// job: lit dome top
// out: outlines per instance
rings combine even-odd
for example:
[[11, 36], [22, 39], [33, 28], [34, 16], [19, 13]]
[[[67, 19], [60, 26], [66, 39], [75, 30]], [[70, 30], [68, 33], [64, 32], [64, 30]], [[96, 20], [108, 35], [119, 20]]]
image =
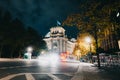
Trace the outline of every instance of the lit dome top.
[[46, 38], [53, 37], [64, 37], [65, 33], [64, 27], [63, 29], [61, 26], [56, 26], [58, 27], [54, 27], [50, 28], [50, 32], [48, 32], [45, 36]]
[[64, 28], [63, 28], [59, 26], [55, 27], [52, 27], [50, 30], [51, 33], [64, 33], [65, 32]]

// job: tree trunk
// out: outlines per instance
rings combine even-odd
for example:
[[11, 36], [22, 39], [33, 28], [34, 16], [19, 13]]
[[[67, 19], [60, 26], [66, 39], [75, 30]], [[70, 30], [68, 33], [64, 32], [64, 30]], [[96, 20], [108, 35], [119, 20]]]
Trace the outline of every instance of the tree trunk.
[[1, 44], [0, 51], [0, 57], [1, 59], [2, 55], [3, 44]]
[[13, 47], [11, 51], [10, 57], [13, 58], [13, 53], [15, 49], [15, 47]]

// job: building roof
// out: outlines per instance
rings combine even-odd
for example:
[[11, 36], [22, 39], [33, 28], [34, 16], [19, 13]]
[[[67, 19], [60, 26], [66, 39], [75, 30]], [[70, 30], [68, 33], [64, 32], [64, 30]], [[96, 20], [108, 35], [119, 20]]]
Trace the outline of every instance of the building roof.
[[50, 37], [50, 34], [52, 33], [48, 32], [45, 36], [46, 37]]
[[60, 26], [55, 26], [57, 27], [52, 27], [50, 30], [51, 33], [56, 33], [54, 32], [63, 33], [65, 32], [65, 29], [64, 28]]
[[48, 38], [52, 36], [64, 36], [65, 34], [65, 29], [64, 28], [60, 26], [58, 26], [50, 28], [50, 32], [48, 32], [45, 36], [45, 38]]

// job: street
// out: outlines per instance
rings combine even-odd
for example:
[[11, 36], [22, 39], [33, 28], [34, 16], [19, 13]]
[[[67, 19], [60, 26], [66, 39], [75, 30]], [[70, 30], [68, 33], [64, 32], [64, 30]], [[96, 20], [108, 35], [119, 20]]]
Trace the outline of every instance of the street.
[[120, 80], [119, 73], [120, 75], [120, 71], [113, 67], [111, 68], [107, 67], [106, 69], [101, 67], [101, 68], [96, 67], [94, 64], [81, 62], [63, 61], [57, 62], [53, 60], [53, 61], [40, 60], [34, 59], [29, 60], [19, 59], [10, 59], [6, 60], [0, 60], [0, 80]]
[[78, 62], [57, 62], [57, 63], [41, 60], [37, 61], [39, 60], [20, 60], [14, 59], [16, 60], [12, 60], [0, 61], [0, 80], [69, 80], [74, 76], [75, 72], [77, 72], [79, 64]]

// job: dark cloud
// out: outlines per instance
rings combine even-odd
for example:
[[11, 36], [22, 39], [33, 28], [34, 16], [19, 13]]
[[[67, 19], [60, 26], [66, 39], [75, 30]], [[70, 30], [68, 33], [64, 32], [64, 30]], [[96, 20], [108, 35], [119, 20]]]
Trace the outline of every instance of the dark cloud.
[[45, 35], [51, 26], [55, 26], [56, 24], [56, 20], [60, 20], [61, 22], [65, 19], [68, 14], [71, 14], [79, 11], [78, 8], [78, 7], [80, 0], [0, 0], [0, 5], [5, 8], [5, 9], [10, 11], [14, 17], [17, 17], [21, 19], [27, 26], [31, 25], [32, 26], [38, 31], [44, 35]]

